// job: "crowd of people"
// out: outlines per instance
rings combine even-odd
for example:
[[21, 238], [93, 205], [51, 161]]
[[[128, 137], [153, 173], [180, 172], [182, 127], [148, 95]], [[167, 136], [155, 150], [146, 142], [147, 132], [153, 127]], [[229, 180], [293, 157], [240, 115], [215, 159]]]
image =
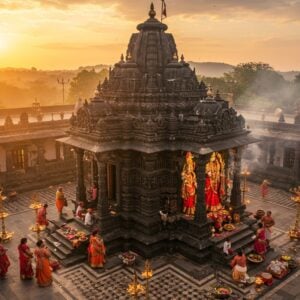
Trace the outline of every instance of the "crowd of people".
[[[254, 253], [260, 255], [263, 261], [265, 260], [267, 251], [270, 246], [270, 242], [271, 238], [272, 228], [275, 224], [271, 211], [267, 211], [266, 215], [261, 216], [259, 221], [257, 225], [257, 228], [255, 236], [253, 236], [254, 241], [253, 245], [253, 249]], [[245, 255], [242, 250], [243, 249], [238, 249], [236, 254], [233, 258], [231, 262], [232, 272], [232, 277], [234, 281], [244, 283], [249, 276], [247, 274], [247, 260]], [[230, 238], [227, 237], [223, 245], [223, 251], [224, 255], [233, 255], [234, 251], [231, 244]]]
[[[37, 283], [40, 287], [45, 287], [51, 285], [52, 281], [52, 270], [50, 257], [51, 253], [45, 244], [43, 240], [38, 240], [36, 244], [36, 248], [32, 251], [27, 244], [27, 238], [22, 238], [18, 247], [19, 257], [20, 279], [25, 280], [32, 279], [35, 275]], [[89, 204], [85, 206], [83, 202], [79, 202], [75, 212], [75, 217], [81, 220], [90, 229], [91, 233], [87, 250], [88, 254], [88, 263], [93, 268], [102, 268], [105, 263], [105, 259], [106, 249], [103, 240], [99, 234], [99, 230], [93, 228], [94, 222], [93, 207], [97, 197], [97, 192], [96, 185], [92, 185], [94, 186], [89, 190], [90, 198]], [[275, 223], [271, 211], [267, 211], [266, 215], [260, 216], [256, 233], [254, 237], [253, 249], [255, 253], [259, 255], [264, 259], [268, 248], [270, 244], [272, 229]], [[245, 255], [241, 249], [237, 249], [236, 253], [232, 247], [231, 239], [227, 237], [224, 242], [223, 247], [223, 254], [229, 256], [233, 256], [231, 263], [233, 280], [237, 282], [245, 282], [247, 279], [247, 260]], [[7, 254], [7, 250], [0, 243], [0, 279], [4, 279], [11, 264]], [[59, 187], [56, 193], [56, 206], [59, 219], [62, 217], [63, 209], [67, 204], [67, 200], [61, 187]], [[43, 226], [48, 226], [49, 222], [47, 218], [47, 211], [48, 205], [45, 203], [38, 211], [36, 220], [38, 225]], [[267, 186], [268, 183], [262, 183], [262, 198], [266, 197], [268, 193]], [[34, 257], [36, 262], [35, 272], [32, 266]]]
[[[22, 238], [18, 246], [19, 260], [20, 280], [29, 280], [33, 279], [34, 275], [33, 265], [33, 258], [35, 258], [36, 267], [35, 268], [35, 275], [37, 283], [40, 287], [46, 287], [51, 285], [52, 281], [52, 271], [50, 259], [50, 252], [42, 240], [38, 240], [36, 244], [36, 248], [32, 252], [27, 243], [27, 238]], [[0, 243], [0, 278], [5, 279], [6, 275], [11, 264], [9, 259], [7, 255], [7, 250]]]
[[[44, 241], [40, 239], [37, 241], [35, 250], [31, 250], [27, 243], [27, 238], [25, 237], [20, 240], [20, 244], [18, 246], [20, 278], [22, 280], [31, 280], [35, 276], [38, 286], [43, 287], [51, 286], [52, 280], [52, 273], [54, 266], [58, 263], [54, 260], [51, 260], [51, 254]], [[84, 223], [91, 231], [89, 243], [87, 250], [88, 254], [88, 262], [92, 268], [101, 268], [104, 266], [106, 249], [103, 240], [99, 234], [99, 230], [93, 228], [95, 219], [93, 213], [93, 208], [97, 200], [97, 189], [95, 183], [89, 191], [90, 196], [87, 207], [86, 209], [83, 202], [79, 202], [75, 213], [75, 217], [83, 221]], [[0, 242], [0, 279], [5, 279], [11, 263], [7, 254], [7, 250]], [[62, 187], [59, 187], [56, 193], [55, 201], [58, 217], [62, 219], [63, 208], [68, 205]], [[36, 220], [37, 225], [46, 227], [50, 224], [47, 216], [48, 203], [44, 203], [38, 210]], [[35, 272], [33, 267], [35, 261]]]

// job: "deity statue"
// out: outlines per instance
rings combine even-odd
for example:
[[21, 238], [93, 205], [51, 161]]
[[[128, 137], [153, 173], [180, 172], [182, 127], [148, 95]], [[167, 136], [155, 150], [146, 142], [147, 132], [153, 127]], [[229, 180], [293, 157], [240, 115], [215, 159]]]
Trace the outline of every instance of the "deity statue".
[[197, 184], [196, 175], [194, 171], [195, 169], [195, 162], [193, 161], [193, 157], [191, 152], [187, 152], [186, 157], [186, 161], [184, 165], [183, 170], [181, 174], [182, 178], [182, 187], [181, 192], [183, 200], [183, 213], [187, 214], [188, 215], [194, 215], [195, 210], [196, 198], [196, 194]]
[[210, 161], [207, 163], [206, 168], [205, 191], [205, 197], [206, 207], [207, 211], [217, 211], [222, 208], [221, 201], [221, 197], [225, 194], [225, 190], [224, 186], [225, 184], [224, 167], [224, 163], [221, 154], [215, 151], [211, 156]]

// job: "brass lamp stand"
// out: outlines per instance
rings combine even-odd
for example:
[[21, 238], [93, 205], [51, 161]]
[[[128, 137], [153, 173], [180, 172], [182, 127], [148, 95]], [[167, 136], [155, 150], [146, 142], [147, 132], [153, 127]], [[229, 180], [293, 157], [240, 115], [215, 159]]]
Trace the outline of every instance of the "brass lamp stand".
[[5, 218], [6, 218], [10, 215], [4, 210], [3, 205], [3, 201], [7, 198], [2, 195], [2, 191], [0, 191], [0, 214], [2, 231], [0, 233], [0, 241], [5, 242], [11, 240], [14, 234], [14, 232], [10, 232], [6, 230], [5, 222]]
[[145, 263], [144, 272], [143, 270], [142, 276], [145, 280], [146, 278], [146, 298], [147, 300], [150, 299], [149, 294], [149, 279], [151, 279], [153, 275], [153, 271], [151, 267], [150, 261], [148, 260], [146, 260]]
[[145, 293], [145, 289], [143, 285], [138, 282], [138, 280], [137, 275], [135, 270], [134, 269], [134, 274], [132, 282], [128, 285], [127, 292], [129, 295], [133, 297], [133, 299], [137, 300], [139, 296]]
[[249, 188], [247, 186], [247, 178], [251, 173], [249, 172], [247, 166], [241, 173], [242, 178], [243, 178], [241, 191], [242, 193], [242, 203], [245, 205], [250, 203], [250, 201], [248, 200], [246, 200], [246, 194], [249, 190]]
[[295, 224], [291, 226], [289, 231], [289, 235], [291, 239], [300, 239], [300, 186], [290, 189], [290, 192], [294, 194], [295, 195], [291, 197], [291, 200], [295, 202], [297, 206], [297, 208]]
[[37, 239], [41, 238], [40, 237], [40, 232], [45, 230], [46, 228], [46, 226], [44, 225], [39, 225], [38, 222], [38, 210], [42, 207], [42, 203], [41, 205], [38, 194], [33, 194], [31, 199], [32, 203], [30, 204], [29, 208], [35, 210], [35, 224], [30, 226], [30, 230], [37, 233]]

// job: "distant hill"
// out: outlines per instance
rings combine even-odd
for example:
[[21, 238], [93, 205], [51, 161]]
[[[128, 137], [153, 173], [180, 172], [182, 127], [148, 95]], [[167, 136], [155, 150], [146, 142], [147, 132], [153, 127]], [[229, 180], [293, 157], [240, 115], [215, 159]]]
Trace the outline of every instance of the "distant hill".
[[287, 72], [276, 71], [283, 76], [285, 80], [289, 81], [293, 81], [294, 80], [296, 75], [300, 74], [300, 71], [285, 71]]
[[110, 66], [105, 64], [98, 64], [100, 65], [88, 66], [80, 66], [78, 69], [79, 72], [83, 70], [85, 70], [90, 71], [94, 69], [97, 72], [99, 72], [103, 69], [109, 69]]
[[199, 75], [207, 77], [222, 77], [225, 73], [230, 72], [233, 70], [234, 66], [229, 64], [224, 63], [212, 62], [194, 62], [190, 61], [189, 63], [191, 67], [196, 69], [196, 74]]

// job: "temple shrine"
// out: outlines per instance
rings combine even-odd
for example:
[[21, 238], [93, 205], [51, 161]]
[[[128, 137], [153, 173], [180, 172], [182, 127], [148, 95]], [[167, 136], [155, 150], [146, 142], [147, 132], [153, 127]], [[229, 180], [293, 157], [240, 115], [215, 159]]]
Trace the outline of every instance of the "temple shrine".
[[[145, 257], [151, 257], [164, 252], [178, 252], [197, 261], [201, 261], [210, 255], [213, 242], [211, 238], [211, 229], [222, 213], [228, 216], [227, 221], [230, 225], [234, 213], [242, 220], [245, 216], [245, 205], [241, 198], [241, 158], [243, 147], [256, 141], [245, 127], [245, 120], [221, 98], [219, 92], [214, 93], [203, 81], [199, 82], [183, 55], [179, 56], [173, 35], [167, 32], [168, 26], [156, 19], [156, 13], [152, 3], [149, 13], [149, 18], [137, 27], [138, 32], [132, 34], [126, 52], [109, 72], [109, 78], [97, 86], [94, 98], [84, 104], [70, 120], [69, 136], [58, 140], [73, 148], [76, 155], [77, 181], [77, 201], [86, 201], [86, 163], [88, 159], [91, 181], [96, 183], [98, 190], [97, 214], [99, 227], [106, 244], [108, 253], [130, 250], [136, 251]], [[167, 229], [163, 227], [162, 215], [167, 216]], [[248, 236], [254, 234], [249, 230]]]

